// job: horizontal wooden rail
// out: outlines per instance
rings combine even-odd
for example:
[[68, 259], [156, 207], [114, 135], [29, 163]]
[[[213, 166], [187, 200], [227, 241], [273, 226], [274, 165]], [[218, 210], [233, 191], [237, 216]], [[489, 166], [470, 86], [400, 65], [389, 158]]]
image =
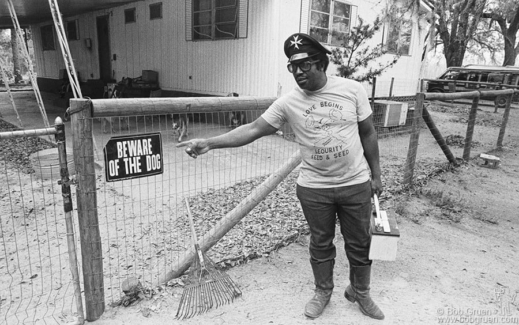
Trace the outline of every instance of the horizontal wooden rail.
[[499, 96], [500, 95], [504, 96], [508, 95], [513, 94], [518, 91], [516, 91], [512, 89], [507, 89], [503, 90], [483, 90], [479, 91], [481, 94], [480, 98], [481, 97]]
[[471, 99], [477, 97], [489, 97], [502, 95], [503, 96], [509, 95], [514, 93], [514, 90], [510, 89], [505, 90], [499, 90], [477, 91], [464, 92], [446, 93], [425, 93], [425, 100], [444, 100], [465, 99]]
[[13, 131], [1, 132], [0, 135], [0, 139], [6, 139], [20, 137], [34, 137], [48, 135], [52, 135], [57, 133], [55, 127], [51, 127], [49, 128], [35, 129], [25, 130]]
[[448, 84], [463, 85], [463, 84], [470, 85], [474, 86], [475, 89], [480, 87], [484, 89], [488, 87], [488, 88], [501, 87], [511, 89], [519, 89], [519, 86], [506, 84], [501, 82], [482, 82], [476, 81], [460, 80], [438, 79], [422, 79], [422, 81], [438, 83], [444, 84]]
[[445, 93], [424, 93], [426, 101], [427, 100], [446, 100], [463, 99], [467, 99], [476, 97], [480, 97], [480, 92], [478, 91], [472, 91], [471, 92], [467, 92]]
[[[275, 97], [190, 97], [158, 98], [155, 97], [151, 98], [132, 98], [110, 99], [91, 99], [93, 117], [107, 117], [137, 115], [153, 115], [196, 112], [199, 113], [206, 113], [226, 111], [241, 111], [260, 110], [268, 108], [277, 98]], [[71, 103], [77, 99], [71, 99]]]

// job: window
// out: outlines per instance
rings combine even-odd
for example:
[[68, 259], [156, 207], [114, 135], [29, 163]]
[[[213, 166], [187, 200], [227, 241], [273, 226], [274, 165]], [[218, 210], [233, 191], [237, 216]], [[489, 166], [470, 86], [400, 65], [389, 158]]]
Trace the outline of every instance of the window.
[[452, 80], [456, 80], [458, 78], [459, 72], [457, 71], [447, 71], [445, 74], [440, 77], [440, 79]]
[[388, 31], [386, 48], [388, 52], [401, 55], [409, 55], [410, 51], [411, 40], [412, 26], [412, 21], [410, 20], [399, 17], [400, 18], [395, 18], [390, 21]]
[[488, 76], [488, 82], [491, 83], [503, 83], [504, 79], [504, 74], [496, 73], [490, 73]]
[[44, 51], [49, 50], [55, 50], [54, 30], [53, 25], [47, 25], [41, 27], [41, 35], [42, 47]]
[[466, 81], [468, 77], [468, 73], [464, 72], [460, 72], [457, 78], [457, 80], [461, 80]]
[[238, 0], [193, 0], [193, 40], [207, 40], [230, 39], [238, 38], [238, 17], [239, 9]]
[[351, 16], [352, 8], [349, 4], [336, 0], [312, 0], [310, 15], [310, 35], [312, 36], [320, 42], [336, 46], [342, 46], [344, 37], [349, 33], [351, 25]]
[[467, 80], [474, 83], [467, 83], [467, 88], [471, 88], [474, 89], [479, 88], [479, 85], [475, 83], [479, 82], [479, 80], [481, 76], [481, 74], [477, 72], [469, 72], [468, 74], [468, 78]]
[[516, 85], [516, 87], [519, 83], [519, 75], [517, 74], [512, 74], [511, 76], [510, 74], [509, 83], [511, 85]]
[[136, 21], [136, 8], [129, 8], [131, 9], [126, 9], [124, 10], [125, 22], [126, 24], [131, 23], [137, 22]]
[[66, 28], [67, 38], [69, 41], [74, 40], [78, 40], [80, 39], [79, 35], [79, 31], [78, 20], [74, 20], [66, 22]]
[[469, 73], [468, 77], [468, 81], [475, 82], [479, 82], [480, 74], [478, 73]]
[[157, 19], [162, 19], [162, 2], [158, 3], [151, 4], [149, 5], [150, 13], [150, 20]]

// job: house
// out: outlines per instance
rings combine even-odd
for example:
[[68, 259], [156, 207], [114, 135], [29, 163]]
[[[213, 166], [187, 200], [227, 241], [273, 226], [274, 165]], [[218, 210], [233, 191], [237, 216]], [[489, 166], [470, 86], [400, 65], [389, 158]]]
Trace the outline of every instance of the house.
[[[65, 16], [63, 19], [72, 56], [81, 81], [85, 83], [90, 80], [119, 81], [124, 77], [135, 78], [141, 76], [144, 69], [158, 72], [158, 82], [164, 94], [171, 96], [224, 96], [230, 93], [237, 93], [241, 96], [275, 96], [285, 93], [297, 85], [286, 68], [287, 59], [283, 52], [283, 41], [294, 32], [311, 33], [329, 46], [333, 46], [336, 40], [326, 32], [333, 28], [345, 33], [358, 22], [359, 16], [370, 23], [384, 8], [385, 4], [373, 1], [353, 0], [180, 0], [173, 1], [145, 0], [126, 3], [114, 7]], [[386, 22], [380, 33], [370, 41], [374, 44], [383, 43], [390, 51], [401, 53], [401, 59], [379, 79], [376, 86], [377, 96], [387, 96], [391, 79], [395, 78], [393, 95], [413, 95], [417, 90], [420, 76], [424, 41], [427, 30], [425, 20], [417, 22], [404, 12], [405, 19]], [[55, 91], [59, 82], [60, 70], [65, 67], [52, 20], [31, 24], [34, 43], [37, 74], [41, 91]], [[334, 67], [330, 65], [329, 74], [334, 74]], [[425, 4], [421, 10], [429, 10]]]

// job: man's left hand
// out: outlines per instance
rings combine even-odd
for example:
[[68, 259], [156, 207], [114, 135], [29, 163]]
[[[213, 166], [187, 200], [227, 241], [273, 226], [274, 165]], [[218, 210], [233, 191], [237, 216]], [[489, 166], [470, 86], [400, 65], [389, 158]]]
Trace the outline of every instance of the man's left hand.
[[379, 198], [383, 191], [383, 187], [382, 182], [380, 177], [374, 177], [371, 181], [372, 197], [375, 193]]

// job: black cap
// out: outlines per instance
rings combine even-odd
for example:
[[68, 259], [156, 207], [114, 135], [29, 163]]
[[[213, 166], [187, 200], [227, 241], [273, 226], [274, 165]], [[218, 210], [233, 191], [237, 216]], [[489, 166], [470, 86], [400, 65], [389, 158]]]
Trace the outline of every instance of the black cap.
[[284, 51], [290, 62], [300, 60], [322, 53], [331, 54], [331, 51], [329, 50], [319, 42], [309, 35], [302, 33], [296, 33], [287, 38], [284, 44]]

